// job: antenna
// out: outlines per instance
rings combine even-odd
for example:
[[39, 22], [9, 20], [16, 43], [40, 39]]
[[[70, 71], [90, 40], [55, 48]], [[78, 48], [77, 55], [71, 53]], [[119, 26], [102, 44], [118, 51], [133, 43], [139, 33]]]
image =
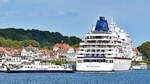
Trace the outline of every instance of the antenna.
[[114, 24], [114, 21], [112, 16], [110, 19], [110, 24]]
[[95, 27], [92, 23], [92, 31], [95, 31]]

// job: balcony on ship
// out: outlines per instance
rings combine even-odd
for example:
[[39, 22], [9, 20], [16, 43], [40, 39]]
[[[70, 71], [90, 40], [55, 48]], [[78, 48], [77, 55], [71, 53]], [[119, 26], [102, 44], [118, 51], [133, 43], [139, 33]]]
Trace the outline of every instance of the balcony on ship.
[[80, 45], [88, 45], [86, 46], [91, 45], [110, 45], [114, 46], [112, 45], [117, 46], [118, 45], [119, 46], [120, 45], [121, 47], [121, 43], [109, 43], [111, 42], [107, 43], [92, 43], [86, 42], [84, 43], [80, 43]]

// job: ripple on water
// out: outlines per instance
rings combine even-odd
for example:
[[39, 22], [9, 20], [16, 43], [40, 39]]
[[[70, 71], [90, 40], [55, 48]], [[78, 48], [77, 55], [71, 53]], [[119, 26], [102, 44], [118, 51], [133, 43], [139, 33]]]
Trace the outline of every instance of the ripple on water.
[[13, 73], [15, 74], [7, 73], [0, 73], [0, 84], [150, 84], [150, 79], [149, 81], [150, 75], [150, 71], [148, 70], [139, 70], [137, 71], [132, 71], [122, 72], [104, 73]]

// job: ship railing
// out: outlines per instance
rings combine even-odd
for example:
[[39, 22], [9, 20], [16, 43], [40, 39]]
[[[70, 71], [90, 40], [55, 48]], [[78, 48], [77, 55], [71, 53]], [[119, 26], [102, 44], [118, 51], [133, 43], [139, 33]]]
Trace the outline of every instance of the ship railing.
[[120, 45], [122, 44], [116, 43], [80, 43], [80, 45]]
[[89, 34], [111, 34], [111, 32], [103, 32], [97, 31], [93, 31], [91, 32], [86, 33]]
[[84, 48], [79, 48], [82, 49], [114, 49], [114, 47], [86, 47]]
[[112, 54], [116, 52], [114, 52], [86, 52], [83, 54]]
[[98, 39], [94, 38], [92, 39], [83, 39], [88, 41], [89, 40], [103, 40], [101, 41], [106, 40], [107, 40], [107, 41], [111, 39], [106, 38]]

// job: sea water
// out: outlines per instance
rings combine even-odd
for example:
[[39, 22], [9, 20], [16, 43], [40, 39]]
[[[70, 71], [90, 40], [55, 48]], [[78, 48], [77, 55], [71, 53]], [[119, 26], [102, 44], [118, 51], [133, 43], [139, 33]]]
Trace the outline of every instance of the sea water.
[[150, 84], [150, 70], [136, 70], [132, 71], [120, 72], [100, 73], [78, 73], [80, 72], [74, 73], [0, 73], [0, 84]]

